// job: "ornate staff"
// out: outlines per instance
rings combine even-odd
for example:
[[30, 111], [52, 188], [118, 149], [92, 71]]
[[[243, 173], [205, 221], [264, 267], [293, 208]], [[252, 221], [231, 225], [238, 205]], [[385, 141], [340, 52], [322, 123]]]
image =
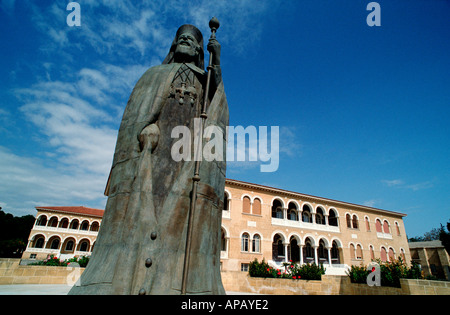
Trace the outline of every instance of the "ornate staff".
[[[206, 84], [205, 88], [204, 99], [200, 116], [201, 120], [201, 124], [198, 137], [199, 137], [198, 145], [194, 156], [195, 160], [195, 167], [193, 179], [193, 186], [191, 198], [191, 203], [189, 211], [188, 224], [188, 228], [186, 240], [185, 256], [184, 261], [183, 274], [181, 292], [182, 296], [186, 294], [187, 281], [189, 270], [190, 253], [191, 249], [193, 226], [193, 222], [196, 204], [197, 190], [198, 183], [200, 180], [199, 171], [201, 162], [199, 158], [203, 145], [203, 127], [205, 124], [207, 117], [206, 113], [211, 77], [211, 73], [213, 69], [213, 53], [210, 51], [209, 62], [207, 69], [208, 71]], [[211, 32], [210, 40], [216, 38], [215, 34], [220, 25], [219, 21], [214, 17], [210, 20], [209, 25]]]

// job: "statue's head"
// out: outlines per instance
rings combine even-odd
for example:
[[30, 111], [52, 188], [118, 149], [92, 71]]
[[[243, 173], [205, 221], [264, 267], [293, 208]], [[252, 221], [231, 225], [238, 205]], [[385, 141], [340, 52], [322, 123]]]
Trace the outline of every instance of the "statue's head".
[[180, 27], [177, 32], [174, 40], [172, 43], [170, 51], [163, 63], [164, 64], [176, 62], [194, 62], [197, 67], [204, 69], [204, 60], [203, 41], [203, 37], [201, 33], [195, 26], [186, 24]]

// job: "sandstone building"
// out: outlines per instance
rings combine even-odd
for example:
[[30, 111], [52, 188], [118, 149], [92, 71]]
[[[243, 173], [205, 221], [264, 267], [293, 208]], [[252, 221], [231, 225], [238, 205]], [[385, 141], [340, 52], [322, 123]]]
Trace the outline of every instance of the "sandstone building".
[[[270, 264], [281, 268], [283, 262], [318, 263], [324, 264], [327, 274], [345, 274], [346, 267], [352, 265], [369, 264], [372, 259], [391, 260], [400, 256], [408, 263], [411, 259], [403, 219], [406, 214], [338, 201], [235, 180], [227, 179], [224, 196], [224, 209], [222, 213], [221, 268], [225, 271], [246, 271], [250, 262], [256, 258], [260, 261], [264, 258]], [[24, 259], [44, 259], [51, 253], [63, 259], [75, 256], [91, 255], [101, 223], [103, 210], [80, 207], [37, 207], [36, 222], [30, 234], [29, 243], [22, 257]]]

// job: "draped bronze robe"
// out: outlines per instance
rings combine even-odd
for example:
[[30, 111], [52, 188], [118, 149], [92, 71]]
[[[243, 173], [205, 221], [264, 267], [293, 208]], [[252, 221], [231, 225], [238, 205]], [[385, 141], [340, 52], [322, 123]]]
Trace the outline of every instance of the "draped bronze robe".
[[[170, 63], [150, 68], [138, 81], [131, 95], [124, 113], [119, 132], [111, 171], [107, 189], [108, 199], [102, 223], [90, 261], [81, 278], [81, 286], [74, 286], [68, 294], [180, 294], [186, 243], [187, 225], [195, 160], [176, 162], [171, 158], [171, 148], [176, 139], [171, 138], [172, 128], [179, 125], [187, 126], [194, 137], [194, 118], [198, 116], [202, 101], [206, 75], [204, 71], [190, 64]], [[193, 223], [193, 237], [188, 274], [187, 294], [224, 294], [220, 271], [221, 214], [223, 206], [226, 160], [225, 155], [222, 161], [202, 161], [200, 169], [200, 180], [197, 192], [196, 210]], [[222, 81], [208, 96], [207, 119], [206, 126], [215, 125], [223, 131], [223, 152], [226, 153], [226, 128], [230, 116]], [[180, 82], [179, 74], [182, 66], [192, 79], [191, 85], [198, 94], [195, 104], [190, 103], [188, 97], [182, 105], [174, 92]]]

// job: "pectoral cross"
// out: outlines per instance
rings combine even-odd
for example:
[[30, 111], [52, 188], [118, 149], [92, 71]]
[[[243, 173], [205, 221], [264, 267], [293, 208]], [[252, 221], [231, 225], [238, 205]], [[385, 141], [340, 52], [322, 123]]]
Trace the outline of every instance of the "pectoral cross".
[[[180, 87], [175, 89], [175, 93], [178, 94], [179, 105], [183, 105], [185, 101], [185, 96], [190, 97], [190, 105], [192, 106], [194, 105], [197, 98], [197, 93], [195, 87], [191, 86], [187, 87], [187, 86], [186, 82], [182, 82]], [[175, 94], [172, 93], [171, 96], [175, 98]]]

